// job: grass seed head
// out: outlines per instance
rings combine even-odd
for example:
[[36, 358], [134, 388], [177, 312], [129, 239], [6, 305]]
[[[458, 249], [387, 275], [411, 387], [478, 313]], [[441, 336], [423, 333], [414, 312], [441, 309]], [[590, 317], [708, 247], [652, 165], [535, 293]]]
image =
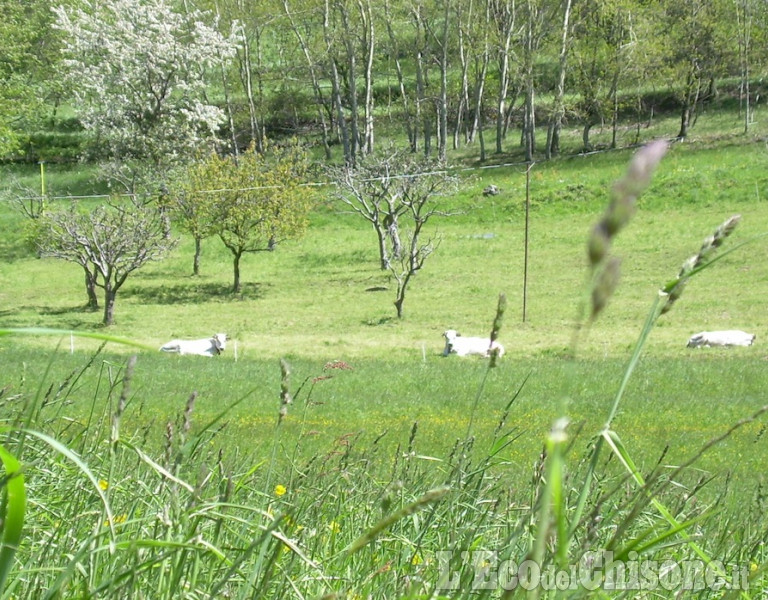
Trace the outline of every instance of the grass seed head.
[[195, 401], [199, 392], [195, 391], [190, 396], [185, 407], [183, 418], [183, 425], [182, 430], [184, 434], [188, 433], [191, 428], [191, 416], [194, 409]]
[[626, 175], [617, 184], [617, 188], [621, 189], [623, 194], [634, 197], [635, 198], [641, 194], [649, 184], [654, 171], [667, 151], [669, 146], [667, 142], [663, 140], [657, 140], [642, 147], [634, 156], [629, 165]]
[[506, 295], [502, 293], [499, 296], [496, 313], [492, 327], [490, 338], [492, 342], [497, 340], [500, 332], [503, 320], [503, 316], [506, 309], [507, 300]]
[[593, 321], [604, 308], [617, 286], [620, 276], [620, 268], [621, 260], [615, 257], [610, 257], [599, 274], [592, 289], [591, 299], [592, 299], [591, 318]]
[[289, 387], [290, 375], [291, 370], [289, 364], [286, 360], [281, 358], [280, 360], [281, 372], [281, 391], [280, 398], [279, 421], [280, 423], [287, 414], [287, 406], [292, 403], [292, 398]]
[[593, 268], [602, 262], [607, 255], [610, 247], [611, 239], [605, 223], [602, 220], [594, 226], [592, 231], [588, 240], [588, 255], [590, 266]]
[[690, 257], [683, 263], [676, 279], [670, 282], [659, 292], [666, 297], [666, 301], [661, 311], [661, 315], [669, 312], [675, 303], [680, 297], [688, 281], [695, 269], [705, 264], [712, 255], [734, 231], [741, 219], [741, 215], [733, 215], [720, 225], [713, 234], [707, 237], [704, 241], [697, 254]]
[[[504, 311], [505, 313], [507, 301], [506, 295], [502, 293], [499, 297], [496, 313], [492, 327], [490, 338], [492, 344], [497, 340], [502, 326]], [[489, 364], [490, 368], [494, 368], [496, 366], [499, 356], [499, 348], [497, 346], [492, 348], [490, 355], [490, 360]]]
[[172, 458], [172, 453], [174, 434], [174, 429], [172, 421], [167, 421], [165, 434], [164, 455], [166, 465], [170, 465]]
[[588, 240], [588, 255], [590, 267], [594, 270], [608, 255], [613, 238], [629, 223], [636, 209], [636, 201], [640, 194], [647, 188], [654, 170], [669, 147], [665, 141], [655, 141], [641, 148], [633, 157], [626, 172], [625, 176], [616, 182], [613, 188], [611, 201], [600, 221], [595, 225]]

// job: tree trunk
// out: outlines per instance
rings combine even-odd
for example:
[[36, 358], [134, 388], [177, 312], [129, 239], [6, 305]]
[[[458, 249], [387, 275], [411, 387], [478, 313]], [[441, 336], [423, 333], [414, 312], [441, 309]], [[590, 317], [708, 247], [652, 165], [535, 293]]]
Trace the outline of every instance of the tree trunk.
[[408, 96], [405, 83], [405, 77], [401, 63], [399, 59], [399, 47], [396, 36], [392, 27], [393, 18], [390, 12], [390, 7], [389, 2], [385, 2], [385, 17], [391, 48], [391, 54], [395, 63], [400, 95], [402, 101], [404, 122], [411, 152], [415, 153], [418, 148], [418, 128], [414, 121]]
[[566, 0], [565, 4], [559, 60], [559, 74], [554, 103], [554, 109], [549, 123], [547, 139], [546, 156], [548, 159], [555, 155], [559, 154], [560, 148], [560, 135], [562, 122], [564, 114], [564, 99], [568, 49], [568, 45], [570, 25], [571, 0]]
[[612, 130], [611, 149], [615, 149], [617, 145], [618, 123], [619, 117], [618, 86], [617, 83], [612, 91], [613, 106], [612, 117]]
[[373, 16], [370, 0], [363, 1], [359, 0], [358, 5], [362, 21], [364, 22], [365, 28], [363, 37], [364, 43], [364, 50], [366, 57], [366, 62], [364, 78], [365, 84], [363, 150], [364, 154], [372, 154], [374, 147], [374, 118], [373, 114], [374, 106], [373, 90], [374, 82], [373, 70], [375, 43], [375, 34]]
[[[479, 71], [475, 68], [474, 116], [469, 135], [469, 141], [472, 142], [478, 134], [480, 129], [483, 125], [483, 109], [485, 88], [485, 84], [487, 77], [488, 66], [490, 62], [491, 50], [489, 39], [489, 32], [492, 28], [492, 24], [490, 6], [490, 2], [486, 2], [484, 12], [482, 29], [483, 33], [481, 61]], [[481, 161], [485, 160], [485, 154], [484, 143], [481, 139]]]
[[334, 104], [336, 106], [337, 120], [337, 125], [339, 128], [345, 162], [345, 164], [354, 165], [354, 157], [351, 151], [349, 136], [346, 120], [344, 116], [340, 85], [338, 70], [335, 60], [331, 58], [332, 85]]
[[[460, 148], [460, 136], [464, 118], [464, 112], [469, 108], [468, 62], [464, 45], [463, 26], [461, 22], [458, 29], [459, 33], [459, 54], [461, 66], [461, 91], [459, 95], [459, 103], [456, 112], [452, 146], [454, 150]], [[471, 142], [471, 133], [465, 135], [466, 142]]]
[[387, 232], [392, 244], [392, 257], [398, 261], [402, 256], [403, 249], [401, 240], [399, 234], [399, 229], [396, 216], [394, 217], [388, 225]]
[[396, 309], [397, 318], [402, 320], [404, 311], [403, 307], [407, 288], [411, 273], [406, 272], [401, 275], [395, 275], [397, 286], [396, 298], [394, 302], [394, 305]]
[[741, 78], [740, 85], [740, 99], [739, 110], [741, 115], [742, 101], [744, 108], [744, 132], [746, 135], [749, 131], [751, 119], [750, 90], [750, 69], [751, 47], [751, 36], [753, 24], [753, 18], [750, 3], [745, 0], [736, 1], [736, 11], [739, 35], [738, 36], [740, 71]]
[[527, 85], [526, 94], [525, 110], [523, 132], [523, 142], [525, 154], [525, 158], [527, 162], [532, 162], [535, 149], [535, 114], [534, 91], [532, 76]]
[[509, 82], [509, 53], [515, 21], [514, 3], [506, 2], [500, 5], [500, 14], [497, 14], [497, 21], [501, 20], [503, 24], [503, 43], [499, 49], [499, 92], [497, 98], [496, 135], [496, 153], [502, 153], [503, 149], [502, 143], [505, 135], [506, 129], [505, 122], [507, 115], [507, 109], [506, 105]]
[[693, 106], [693, 87], [696, 82], [692, 68], [687, 77], [685, 90], [683, 95], [681, 113], [681, 123], [680, 130], [677, 136], [678, 139], [682, 140], [687, 137], [690, 125], [691, 113]]
[[333, 51], [333, 37], [330, 26], [331, 16], [330, 4], [326, 0], [325, 7], [323, 29], [327, 54], [331, 73], [332, 95], [332, 104], [336, 110], [339, 132], [339, 136], [342, 144], [345, 162], [348, 165], [354, 165], [354, 156], [350, 148], [349, 135], [346, 120], [344, 116], [340, 85], [340, 78], [337, 63]]
[[425, 29], [420, 11], [422, 7], [416, 7], [411, 10], [415, 28], [415, 44], [416, 94], [415, 121], [421, 125], [423, 134], [423, 140], [424, 156], [429, 157], [431, 150], [431, 139], [430, 120], [428, 112], [425, 106], [428, 101], [426, 94], [426, 80], [425, 53], [427, 44], [425, 40], [426, 36]]
[[253, 91], [252, 68], [250, 56], [251, 51], [249, 38], [244, 32], [242, 38], [243, 43], [241, 65], [241, 79], [246, 95], [248, 102], [249, 118], [251, 139], [256, 145], [257, 152], [263, 152], [263, 137], [259, 123], [257, 109]]
[[398, 287], [397, 297], [394, 303], [398, 319], [402, 319], [403, 313], [403, 308], [405, 289], [400, 287]]
[[418, 51], [417, 60], [416, 78], [417, 82], [417, 118], [420, 117], [422, 128], [424, 155], [427, 158], [431, 152], [431, 121], [428, 110], [426, 110], [424, 105], [427, 101], [425, 89], [424, 74], [424, 66], [423, 53]]
[[527, 0], [527, 22], [525, 28], [523, 54], [523, 60], [525, 95], [524, 119], [522, 140], [525, 153], [526, 162], [531, 162], [536, 149], [535, 138], [536, 133], [535, 110], [535, 84], [534, 67], [541, 34], [539, 21], [541, 17], [540, 8], [534, 0]]
[[104, 309], [103, 323], [106, 327], [112, 325], [114, 321], [114, 308], [116, 296], [116, 290], [106, 281], [104, 291], [105, 302]]
[[480, 147], [480, 162], [484, 163], [487, 157], [486, 154], [486, 150], [483, 130], [484, 124], [482, 113], [482, 103], [478, 108], [480, 115], [478, 123], [478, 136]]
[[691, 108], [689, 100], [688, 101], [687, 97], [683, 104], [681, 112], [681, 126], [677, 138], [681, 140], [686, 138], [687, 136], [690, 123]]
[[233, 261], [234, 280], [233, 287], [233, 293], [237, 294], [241, 292], [240, 267], [240, 261], [242, 254], [241, 252], [235, 252]]
[[96, 280], [94, 275], [90, 271], [87, 266], [83, 266], [85, 277], [85, 282], [87, 297], [88, 298], [86, 308], [89, 310], [98, 310], [99, 307], [98, 298], [96, 291]]
[[[296, 25], [291, 14], [287, 0], [284, 0], [284, 7], [286, 14], [289, 18], [293, 30], [298, 39], [309, 68], [315, 99], [318, 105], [318, 112], [321, 124], [322, 138], [322, 142], [326, 160], [330, 161], [332, 157], [328, 136], [329, 129], [325, 114], [326, 104], [317, 76], [318, 65], [312, 59], [306, 42], [300, 30]], [[332, 106], [329, 118], [332, 122]]]
[[351, 161], [349, 164], [356, 164], [359, 144], [360, 146], [360, 134], [357, 93], [357, 63], [356, 50], [353, 45], [353, 41], [356, 37], [352, 32], [350, 28], [348, 9], [340, 2], [338, 6], [342, 18], [344, 46], [346, 51], [347, 64], [346, 65], [350, 120], [350, 133], [349, 137]]
[[590, 140], [590, 131], [593, 125], [593, 124], [589, 119], [585, 124], [582, 134], [583, 146], [583, 151], [588, 152], [592, 150], [592, 146]]
[[394, 302], [394, 305], [396, 309], [398, 319], [402, 319], [404, 311], [403, 307], [405, 299], [407, 288], [411, 278], [418, 268], [411, 265], [406, 270], [400, 274], [394, 274], [397, 282], [397, 287], [396, 298]]
[[380, 223], [372, 222], [372, 224], [377, 235], [380, 258], [380, 264], [381, 270], [388, 270], [391, 264], [387, 250], [386, 241], [386, 231]]
[[443, 29], [441, 39], [441, 57], [439, 62], [441, 82], [438, 110], [438, 159], [441, 163], [445, 163], [447, 158], [447, 138], [448, 128], [447, 124], [448, 104], [447, 94], [448, 92], [448, 72], [449, 68], [448, 59], [448, 36], [450, 20], [449, 17], [449, 10], [450, 2], [446, 0], [444, 12]]
[[224, 100], [230, 133], [232, 146], [232, 152], [236, 160], [239, 155], [239, 149], [237, 139], [237, 133], [235, 124], [233, 111], [224, 59], [220, 57], [220, 65], [219, 63], [221, 77], [222, 89], [224, 96]]
[[194, 240], [195, 242], [195, 249], [193, 261], [193, 276], [199, 276], [200, 272], [200, 267], [201, 245], [201, 239], [199, 236], [195, 236]]

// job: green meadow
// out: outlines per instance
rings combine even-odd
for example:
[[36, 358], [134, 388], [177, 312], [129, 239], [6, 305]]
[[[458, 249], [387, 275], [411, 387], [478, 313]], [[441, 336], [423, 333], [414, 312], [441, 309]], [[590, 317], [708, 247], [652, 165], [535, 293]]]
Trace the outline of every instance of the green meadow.
[[[374, 233], [354, 215], [344, 212], [326, 188], [308, 189], [317, 202], [307, 234], [270, 252], [247, 255], [242, 262], [243, 292], [233, 296], [231, 259], [216, 238], [204, 241], [201, 276], [191, 277], [193, 242], [182, 234], [174, 254], [135, 273], [118, 294], [114, 327], [102, 329], [100, 313], [86, 311], [82, 273], [76, 265], [37, 258], [25, 242], [25, 220], [6, 199], [0, 208], [0, 328], [51, 328], [64, 333], [15, 332], [0, 337], [0, 387], [7, 448], [23, 462], [29, 513], [3, 598], [182, 598], [320, 597], [355, 598], [498, 597], [500, 590], [470, 591], [471, 569], [462, 572], [457, 590], [444, 584], [438, 552], [483, 548], [552, 565], [578, 561], [584, 550], [600, 548], [677, 561], [692, 559], [740, 564], [747, 597], [757, 597], [764, 581], [766, 415], [751, 418], [767, 404], [765, 301], [768, 279], [767, 151], [763, 141], [724, 136], [672, 145], [612, 251], [621, 259], [621, 283], [597, 322], [573, 335], [587, 289], [586, 239], [632, 155], [629, 150], [560, 159], [531, 167], [527, 211], [525, 164], [460, 170], [465, 183], [457, 196], [438, 200], [453, 216], [434, 222], [440, 244], [410, 288], [401, 321], [394, 314], [395, 284], [378, 267]], [[657, 293], [725, 218], [737, 213], [743, 220], [721, 250], [735, 249], [692, 278], [674, 309], [659, 318], [640, 353], [611, 427], [622, 443], [590, 460]], [[467, 335], [488, 335], [501, 293], [507, 297], [499, 339], [507, 350], [494, 369], [483, 359], [443, 357], [442, 331], [453, 328]], [[220, 331], [230, 335], [227, 351], [214, 359], [163, 354], [156, 349], [171, 338], [202, 338]], [[758, 335], [749, 348], [688, 349], [685, 343], [694, 332], [738, 328]], [[100, 191], [87, 174], [51, 164], [47, 174], [51, 194]], [[30, 189], [39, 184], [39, 172], [16, 168], [15, 177]], [[135, 346], [67, 334], [69, 330], [130, 340]], [[493, 182], [502, 192], [485, 198], [482, 189]], [[723, 587], [700, 592], [720, 598]]]

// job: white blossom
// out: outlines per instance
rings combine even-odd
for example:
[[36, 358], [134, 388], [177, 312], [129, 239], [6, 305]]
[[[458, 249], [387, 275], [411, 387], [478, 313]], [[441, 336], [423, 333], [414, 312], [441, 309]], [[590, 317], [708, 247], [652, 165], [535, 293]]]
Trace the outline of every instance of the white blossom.
[[64, 52], [69, 84], [76, 111], [83, 125], [115, 160], [149, 159], [157, 168], [190, 156], [217, 131], [224, 118], [222, 109], [205, 101], [206, 75], [234, 57], [237, 47], [234, 41], [240, 27], [235, 23], [231, 37], [226, 38], [213, 26], [206, 23], [207, 12], [195, 11], [183, 14], [174, 11], [168, 0], [95, 0], [76, 8], [65, 6], [55, 7], [56, 27], [66, 33]]

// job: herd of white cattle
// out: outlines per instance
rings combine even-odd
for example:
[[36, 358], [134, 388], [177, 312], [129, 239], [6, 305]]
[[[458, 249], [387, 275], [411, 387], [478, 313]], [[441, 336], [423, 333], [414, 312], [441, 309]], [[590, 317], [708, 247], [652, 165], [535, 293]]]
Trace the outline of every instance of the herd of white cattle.
[[[505, 349], [498, 341], [485, 337], [464, 337], [454, 329], [444, 331], [445, 346], [443, 356], [454, 354], [461, 357], [476, 355], [488, 358], [495, 352], [499, 358], [504, 355]], [[184, 355], [217, 356], [224, 352], [228, 338], [225, 333], [218, 333], [209, 338], [192, 340], [175, 339], [161, 346], [160, 351]], [[712, 347], [752, 346], [757, 336], [740, 330], [725, 330], [723, 331], [707, 331], [695, 334], [688, 340], [687, 347], [691, 348]]]

